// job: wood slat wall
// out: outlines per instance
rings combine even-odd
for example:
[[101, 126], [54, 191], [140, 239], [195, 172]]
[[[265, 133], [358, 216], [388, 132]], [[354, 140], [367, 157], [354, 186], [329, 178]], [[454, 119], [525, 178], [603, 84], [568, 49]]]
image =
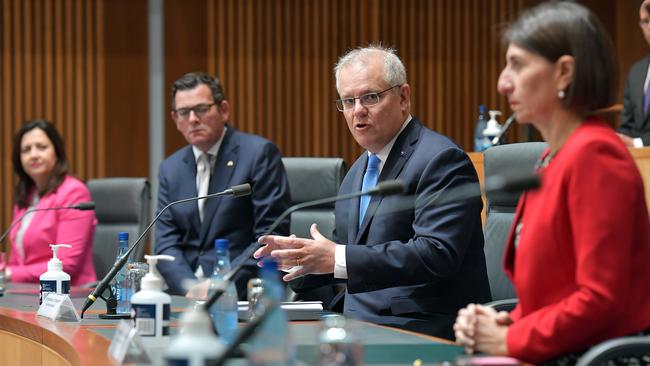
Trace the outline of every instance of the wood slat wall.
[[64, 138], [71, 171], [82, 179], [103, 175], [106, 167], [104, 131], [105, 125], [104, 110], [103, 33], [103, 2], [80, 0], [2, 0], [0, 6], [0, 49], [2, 53], [0, 60], [0, 116], [1, 120], [0, 135], [2, 160], [0, 172], [0, 221], [4, 229], [10, 221], [13, 190], [15, 181], [11, 159], [12, 140], [15, 133], [24, 121], [34, 119], [45, 119], [54, 122]]
[[267, 1], [245, 0], [215, 0], [207, 2], [207, 52], [208, 72], [218, 75], [222, 80], [232, 107], [232, 120], [237, 128], [265, 136], [274, 141], [286, 156], [343, 156], [350, 164], [361, 151], [349, 133], [343, 117], [335, 108], [334, 101], [337, 97], [332, 70], [338, 57], [351, 48], [379, 42], [397, 49], [406, 66], [412, 90], [412, 113], [433, 129], [453, 138], [466, 149], [471, 150], [478, 104], [485, 104], [491, 108], [506, 110], [505, 100], [497, 96], [495, 84], [503, 62], [504, 50], [498, 40], [500, 26], [519, 12], [521, 1], [513, 0], [478, 1], [472, 0], [409, 1], [393, 0], [285, 0]]

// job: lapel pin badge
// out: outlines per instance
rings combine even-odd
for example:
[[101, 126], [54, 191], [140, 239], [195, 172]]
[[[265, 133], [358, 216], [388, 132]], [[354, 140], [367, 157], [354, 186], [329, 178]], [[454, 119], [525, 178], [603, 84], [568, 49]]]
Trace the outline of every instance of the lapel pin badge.
[[230, 167], [234, 166], [234, 162], [231, 160], [230, 159], [227, 163], [227, 166]]

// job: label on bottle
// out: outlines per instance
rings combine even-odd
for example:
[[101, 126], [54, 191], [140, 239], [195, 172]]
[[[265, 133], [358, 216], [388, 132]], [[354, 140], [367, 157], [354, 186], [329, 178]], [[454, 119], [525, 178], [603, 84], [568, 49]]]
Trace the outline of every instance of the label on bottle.
[[70, 281], [65, 280], [63, 281], [59, 281], [61, 287], [57, 289], [57, 280], [40, 280], [40, 286], [39, 305], [42, 303], [46, 296], [50, 293], [69, 294], [70, 286]]
[[156, 330], [156, 304], [132, 304], [132, 308], [134, 311], [134, 321], [135, 327], [138, 331], [139, 335], [143, 337], [151, 336], [155, 336]]
[[[179, 358], [166, 358], [166, 365], [169, 366], [188, 366], [190, 365], [190, 361], [189, 359]], [[195, 363], [192, 365], [201, 365], [206, 366], [215, 365], [217, 361], [217, 358], [205, 358], [207, 359], [200, 360], [199, 363]]]
[[[139, 335], [145, 337], [152, 336], [150, 337], [156, 336], [156, 331], [157, 327], [156, 320], [156, 304], [132, 304], [134, 322], [135, 326], [138, 330]], [[162, 304], [162, 336], [170, 336], [170, 304]]]

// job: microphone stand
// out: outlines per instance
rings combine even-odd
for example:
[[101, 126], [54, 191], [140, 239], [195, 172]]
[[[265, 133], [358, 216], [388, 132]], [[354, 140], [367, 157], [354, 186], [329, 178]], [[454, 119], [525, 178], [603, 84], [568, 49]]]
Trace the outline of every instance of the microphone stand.
[[222, 196], [231, 195], [234, 197], [239, 197], [249, 195], [251, 191], [250, 184], [242, 184], [230, 188], [221, 192], [210, 194], [203, 196], [189, 198], [176, 201], [170, 203], [163, 208], [150, 223], [125, 253], [117, 260], [109, 271], [98, 284], [93, 291], [87, 298], [83, 306], [80, 317], [82, 318], [86, 310], [95, 302], [97, 298], [101, 298], [107, 302], [108, 307], [110, 304], [110, 294], [107, 300], [102, 295], [108, 286], [109, 282], [114, 278], [117, 273], [126, 263], [130, 255], [141, 242], [161, 216], [167, 209], [174, 205], [204, 199]]

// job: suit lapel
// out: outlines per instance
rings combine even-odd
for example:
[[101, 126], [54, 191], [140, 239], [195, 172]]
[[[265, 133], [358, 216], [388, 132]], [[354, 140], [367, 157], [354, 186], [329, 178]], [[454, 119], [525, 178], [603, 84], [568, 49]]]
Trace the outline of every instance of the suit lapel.
[[[231, 176], [237, 165], [237, 155], [239, 145], [233, 137], [233, 128], [229, 127], [223, 140], [210, 178], [210, 182], [208, 192], [210, 194], [220, 192], [226, 189], [230, 181]], [[204, 220], [201, 226], [200, 239], [201, 243], [205, 242], [210, 227], [214, 227], [211, 223], [215, 219], [215, 214], [219, 206], [222, 201], [222, 197], [207, 199], [204, 206]]]
[[[359, 212], [360, 200], [358, 197], [349, 201], [348, 217], [349, 217], [351, 222], [348, 226], [348, 243], [356, 243], [355, 238], [356, 238], [359, 225]], [[367, 165], [368, 158], [368, 154], [364, 152], [364, 153], [358, 160], [359, 167], [354, 174], [356, 175], [353, 178], [352, 187], [356, 187], [356, 189], [361, 189], [362, 186], [363, 176], [365, 173], [365, 169]]]
[[[414, 150], [419, 137], [422, 126], [421, 126], [414, 117], [398, 137], [395, 142], [383, 167], [379, 177], [378, 182], [395, 179], [399, 176], [405, 164], [412, 154]], [[371, 199], [362, 224], [353, 242], [357, 243], [367, 228], [383, 199], [383, 196], [375, 195]], [[358, 203], [357, 205], [357, 213], [358, 211]]]
[[645, 130], [645, 126], [647, 125], [650, 120], [650, 114], [644, 114], [644, 103], [645, 95], [644, 84], [647, 76], [648, 68], [650, 61], [650, 57], [646, 57], [645, 61], [636, 78], [636, 84], [633, 89], [634, 94], [633, 99], [638, 103], [639, 109], [637, 113], [642, 117], [637, 119], [637, 121], [641, 121], [641, 123], [638, 127], [639, 130]]

